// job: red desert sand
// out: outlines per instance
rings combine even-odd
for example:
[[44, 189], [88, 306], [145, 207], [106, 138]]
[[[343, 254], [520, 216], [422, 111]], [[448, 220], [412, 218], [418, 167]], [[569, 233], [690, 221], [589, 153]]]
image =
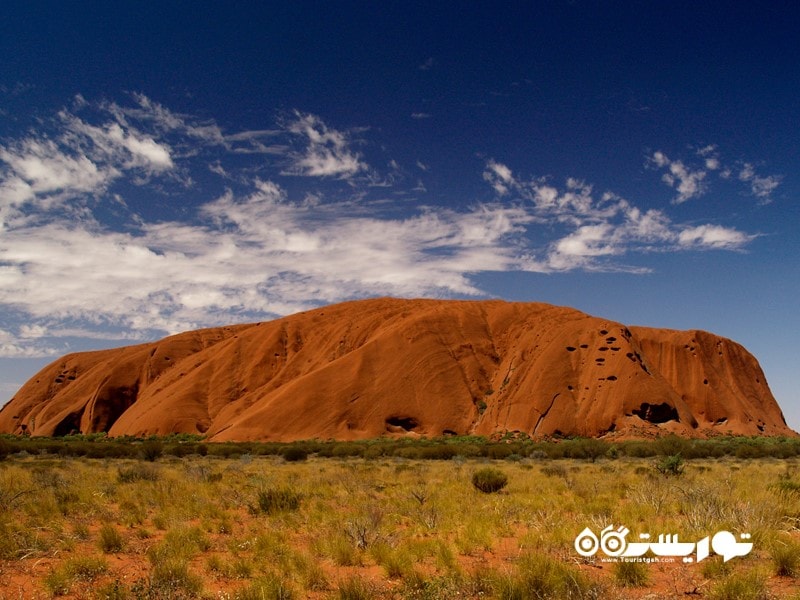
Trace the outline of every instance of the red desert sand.
[[330, 439], [348, 440], [401, 435], [431, 436], [522, 432], [535, 438], [561, 436], [649, 437], [671, 433], [693, 437], [717, 435], [797, 435], [787, 426], [756, 359], [736, 342], [705, 332], [632, 327], [566, 308], [533, 302], [410, 300], [384, 298], [342, 303], [267, 322], [191, 331], [151, 343], [103, 351], [76, 353], [60, 358], [34, 376], [0, 412], [0, 432], [46, 436], [107, 431], [111, 436], [186, 433], [202, 433], [211, 441]]

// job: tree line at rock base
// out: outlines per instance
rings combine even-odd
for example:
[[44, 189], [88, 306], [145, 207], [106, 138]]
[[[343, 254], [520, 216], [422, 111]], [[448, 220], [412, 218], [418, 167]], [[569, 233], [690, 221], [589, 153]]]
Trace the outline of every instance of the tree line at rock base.
[[206, 442], [200, 435], [178, 434], [162, 437], [108, 437], [104, 434], [63, 436], [55, 438], [0, 435], [0, 459], [10, 455], [39, 455], [78, 456], [90, 458], [137, 458], [155, 460], [163, 456], [181, 457], [191, 455], [231, 458], [246, 456], [277, 456], [289, 461], [301, 461], [311, 457], [377, 459], [387, 457], [423, 460], [450, 460], [462, 458], [483, 458], [492, 460], [553, 459], [583, 459], [591, 461], [627, 457], [641, 458], [680, 455], [683, 459], [732, 457], [739, 458], [787, 458], [800, 456], [800, 438], [722, 436], [709, 439], [689, 439], [671, 436], [650, 440], [605, 441], [593, 438], [574, 438], [540, 441], [508, 436], [501, 439], [491, 439], [479, 436], [451, 436], [439, 438], [381, 438], [357, 441], [309, 440], [285, 443], [273, 442]]

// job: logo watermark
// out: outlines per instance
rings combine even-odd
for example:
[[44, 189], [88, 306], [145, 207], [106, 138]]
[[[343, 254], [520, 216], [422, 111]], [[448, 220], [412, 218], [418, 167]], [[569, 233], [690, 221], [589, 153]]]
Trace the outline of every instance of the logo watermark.
[[[734, 534], [726, 530], [720, 531], [711, 536], [707, 536], [696, 542], [680, 542], [677, 534], [660, 534], [656, 541], [628, 542], [626, 538], [630, 531], [626, 526], [619, 526], [616, 530], [612, 524], [601, 530], [599, 538], [588, 526], [575, 538], [574, 547], [577, 553], [584, 557], [592, 557], [600, 550], [609, 558], [605, 561], [622, 562], [626, 561], [647, 562], [674, 562], [679, 556], [685, 563], [699, 562], [708, 557], [711, 551], [722, 556], [724, 562], [736, 557], [747, 555], [752, 549], [753, 543], [746, 541], [738, 541]], [[750, 533], [741, 533], [739, 539], [748, 541], [751, 537]], [[648, 532], [639, 535], [640, 540], [650, 540], [651, 536]], [[653, 556], [645, 556], [649, 551]]]

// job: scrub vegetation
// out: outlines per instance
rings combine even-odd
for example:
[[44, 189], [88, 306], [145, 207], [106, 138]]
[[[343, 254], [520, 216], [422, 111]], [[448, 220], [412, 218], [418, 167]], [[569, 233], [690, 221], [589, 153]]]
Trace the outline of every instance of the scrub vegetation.
[[[501, 599], [690, 597], [707, 598], [798, 598], [800, 567], [800, 445], [794, 440], [724, 438], [700, 442], [675, 438], [614, 444], [576, 439], [536, 443], [511, 437], [492, 441], [475, 437], [412, 441], [393, 439], [346, 443], [214, 444], [187, 435], [154, 440], [110, 440], [100, 436], [78, 436], [64, 439], [2, 438], [5, 459], [0, 462], [0, 598], [180, 599], [315, 598]], [[678, 534], [682, 541], [696, 541], [722, 530], [751, 534], [752, 552], [726, 562], [714, 554], [700, 563], [666, 562], [648, 553], [641, 562], [610, 562], [602, 552], [585, 558], [575, 551], [574, 538], [587, 527], [598, 534], [608, 525], [629, 527], [631, 542], [640, 534]]]

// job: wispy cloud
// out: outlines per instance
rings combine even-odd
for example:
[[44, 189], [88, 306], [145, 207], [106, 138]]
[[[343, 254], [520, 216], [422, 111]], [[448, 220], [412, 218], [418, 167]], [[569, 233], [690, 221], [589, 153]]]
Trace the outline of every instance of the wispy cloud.
[[649, 159], [656, 168], [668, 170], [662, 176], [662, 181], [677, 190], [678, 194], [673, 201], [678, 204], [700, 196], [706, 191], [705, 179], [708, 172], [701, 170], [692, 170], [679, 160], [670, 160], [662, 151], [656, 151]]
[[348, 138], [346, 133], [330, 128], [317, 115], [305, 114], [295, 111], [293, 119], [286, 124], [286, 129], [301, 138], [304, 147], [291, 155], [292, 162], [284, 172], [286, 174], [319, 177], [330, 177], [347, 178], [368, 169], [358, 153], [351, 150]]
[[[133, 106], [107, 102], [93, 105], [78, 97], [70, 110], [61, 111], [48, 128], [0, 146], [0, 206], [3, 218], [0, 234], [0, 303], [5, 309], [0, 355], [21, 356], [48, 354], [69, 335], [102, 338], [110, 328], [122, 337], [155, 335], [200, 326], [287, 313], [327, 302], [375, 294], [414, 295], [480, 294], [469, 275], [483, 270], [509, 270], [519, 268], [518, 239], [530, 217], [520, 207], [481, 203], [461, 211], [431, 206], [398, 212], [392, 204], [364, 202], [366, 190], [394, 182], [400, 169], [396, 161], [388, 161], [389, 174], [382, 178], [352, 148], [350, 134], [330, 127], [315, 115], [296, 112], [273, 129], [228, 134], [211, 121], [199, 124], [189, 116], [177, 114], [142, 96], [135, 96]], [[117, 213], [113, 223], [104, 218], [111, 206], [125, 206], [117, 191], [117, 184], [158, 187], [174, 179], [184, 195], [196, 168], [218, 176], [232, 187], [219, 196], [195, 205], [186, 203], [181, 220], [152, 220], [129, 212]], [[294, 197], [274, 179], [281, 176], [344, 180], [350, 195], [338, 201], [325, 201], [325, 194], [307, 190]], [[260, 169], [266, 177], [233, 161], [243, 146], [254, 150], [253, 139], [285, 149]]]
[[640, 209], [629, 201], [609, 192], [597, 194], [589, 184], [574, 178], [568, 178], [560, 190], [544, 178], [528, 180], [517, 178], [509, 167], [492, 159], [487, 163], [483, 177], [500, 197], [517, 197], [530, 203], [529, 213], [533, 222], [549, 226], [561, 225], [565, 232], [551, 241], [534, 262], [535, 270], [558, 271], [580, 269], [642, 271], [609, 258], [641, 253], [686, 250], [737, 249], [744, 247], [754, 237], [734, 229], [712, 224], [693, 226], [675, 223], [660, 209]]
[[762, 200], [763, 203], [769, 203], [773, 192], [780, 184], [782, 180], [781, 176], [774, 175], [768, 176], [761, 176], [757, 175], [753, 165], [745, 162], [742, 166], [738, 176], [739, 180], [748, 183], [752, 194]]
[[55, 206], [74, 211], [82, 211], [82, 204], [70, 205], [71, 200], [97, 197], [105, 193], [112, 183], [123, 178], [135, 185], [145, 185], [154, 176], [168, 174], [174, 170], [173, 153], [168, 144], [140, 131], [126, 122], [113, 117], [98, 125], [92, 124], [63, 109], [55, 118], [54, 135], [32, 133], [25, 137], [0, 145], [0, 229], [15, 219], [26, 215], [25, 207], [31, 203], [40, 209], [52, 210]]
[[[0, 329], [0, 357], [13, 358], [38, 358], [46, 356], [52, 356], [58, 353], [57, 347], [35, 340], [31, 340], [19, 332], [14, 332]], [[18, 386], [13, 389], [0, 389], [2, 391], [14, 393]]]
[[742, 247], [754, 237], [739, 231], [715, 225], [702, 225], [694, 227], [689, 227], [681, 230], [678, 236], [678, 242], [680, 246], [687, 248], [696, 248], [698, 247], [707, 248], [734, 249]]
[[[202, 221], [196, 225], [176, 222], [148, 223], [132, 234], [56, 222], [4, 232], [0, 260], [6, 265], [0, 273], [0, 304], [13, 306], [33, 319], [79, 319], [98, 324], [111, 323], [142, 331], [176, 331], [205, 324], [220, 324], [237, 316], [254, 318], [264, 314], [281, 314], [349, 297], [378, 294], [421, 295], [481, 293], [469, 280], [468, 273], [519, 268], [515, 249], [505, 238], [521, 231], [530, 218], [523, 210], [496, 205], [481, 206], [469, 211], [427, 210], [403, 219], [388, 218], [373, 212], [365, 216], [344, 211], [342, 206], [289, 201], [284, 190], [270, 181], [257, 181], [251, 194], [240, 198], [231, 192], [201, 207]], [[32, 329], [18, 329], [17, 338], [35, 339]]]
[[[625, 265], [625, 256], [666, 251], [736, 250], [745, 247], [753, 235], [715, 223], [675, 223], [664, 210], [642, 208], [614, 193], [598, 191], [580, 178], [568, 178], [558, 185], [548, 178], [523, 178], [502, 162], [488, 160], [482, 177], [496, 195], [492, 202], [464, 202], [460, 209], [408, 201], [401, 206], [386, 198], [424, 194], [429, 167], [419, 161], [411, 178], [396, 160], [385, 160], [384, 174], [369, 164], [359, 150], [368, 146], [364, 130], [334, 128], [315, 115], [296, 111], [265, 128], [229, 133], [212, 121], [174, 112], [146, 97], [135, 94], [132, 104], [91, 103], [80, 97], [43, 126], [0, 146], [0, 356], [37, 356], [57, 352], [71, 337], [139, 339], [187, 329], [284, 314], [325, 303], [373, 295], [426, 296], [481, 295], [473, 275], [487, 271], [548, 272], [575, 270], [646, 270]], [[132, 190], [153, 197], [181, 198], [181, 210], [149, 219], [126, 209], [126, 196]], [[656, 166], [684, 182], [697, 168], [677, 168], [662, 152], [652, 158]], [[775, 188], [746, 163], [738, 171], [738, 180], [769, 192]], [[719, 158], [713, 147], [700, 156], [707, 172], [723, 170], [707, 161]], [[211, 194], [194, 182], [205, 176], [219, 185]], [[692, 195], [675, 180], [678, 194]]]
[[678, 195], [672, 200], [676, 205], [701, 196], [707, 192], [710, 185], [708, 175], [714, 172], [720, 179], [728, 180], [737, 169], [739, 181], [746, 182], [752, 195], [760, 199], [762, 203], [769, 203], [773, 192], [781, 183], [783, 177], [778, 175], [762, 176], [756, 174], [753, 164], [747, 162], [741, 163], [736, 168], [724, 163], [716, 145], [707, 145], [695, 151], [695, 162], [701, 161], [702, 166], [690, 167], [682, 160], [672, 160], [662, 151], [653, 152], [647, 159], [646, 166], [665, 171], [662, 175], [662, 181], [672, 188], [677, 189]]

